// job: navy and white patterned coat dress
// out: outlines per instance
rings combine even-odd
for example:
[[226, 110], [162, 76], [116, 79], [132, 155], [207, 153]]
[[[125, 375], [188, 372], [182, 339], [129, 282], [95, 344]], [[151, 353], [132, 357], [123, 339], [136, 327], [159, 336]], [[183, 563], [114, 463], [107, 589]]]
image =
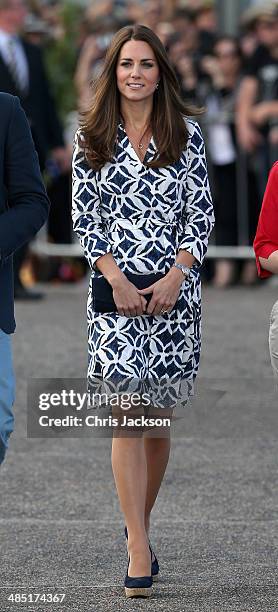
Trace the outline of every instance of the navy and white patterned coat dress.
[[[73, 158], [73, 203], [72, 208], [73, 228], [79, 239], [92, 271], [87, 304], [89, 357], [88, 362], [88, 380], [98, 376], [107, 379], [139, 379], [159, 381], [170, 379], [177, 382], [185, 379], [194, 381], [199, 366], [201, 339], [201, 292], [199, 268], [205, 256], [209, 236], [214, 224], [214, 214], [208, 178], [204, 143], [199, 124], [184, 117], [189, 131], [189, 139], [186, 147], [178, 161], [166, 167], [150, 169], [141, 162], [128, 139], [123, 124], [119, 122], [116, 148], [113, 160], [105, 164], [99, 172], [90, 168], [77, 141], [78, 130], [75, 136]], [[170, 313], [155, 315], [122, 316], [117, 313], [99, 313], [94, 310], [92, 299], [92, 284], [96, 275], [102, 275], [95, 265], [98, 257], [110, 252], [121, 270], [141, 274], [160, 271], [166, 273], [174, 263], [179, 249], [185, 249], [196, 258], [190, 280], [184, 280], [175, 306]], [[152, 137], [144, 160], [149, 160], [156, 151], [155, 143]]]

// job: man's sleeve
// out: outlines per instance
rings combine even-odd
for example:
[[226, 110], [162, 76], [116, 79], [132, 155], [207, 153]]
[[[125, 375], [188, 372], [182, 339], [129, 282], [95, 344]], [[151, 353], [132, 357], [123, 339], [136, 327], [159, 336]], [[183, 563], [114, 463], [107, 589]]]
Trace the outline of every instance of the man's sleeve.
[[12, 102], [12, 107], [7, 130], [4, 152], [4, 185], [7, 195], [7, 210], [0, 215], [0, 251], [1, 263], [35, 235], [47, 219], [49, 208], [49, 202], [42, 179], [37, 155], [32, 138], [28, 121], [17, 97], [13, 97]]
[[38, 53], [37, 59], [38, 63], [38, 68], [40, 72], [40, 78], [41, 94], [43, 95], [47, 126], [48, 128], [48, 143], [50, 150], [59, 147], [64, 147], [65, 145], [63, 133], [63, 127], [58, 115], [55, 102], [53, 97], [49, 80], [45, 66], [44, 59], [41, 50], [37, 49]]
[[255, 252], [258, 275], [262, 278], [266, 278], [272, 275], [272, 272], [264, 269], [260, 264], [259, 257], [268, 258], [272, 252], [278, 250], [278, 162], [276, 162], [271, 169], [262, 205], [255, 237], [253, 244], [254, 252]]

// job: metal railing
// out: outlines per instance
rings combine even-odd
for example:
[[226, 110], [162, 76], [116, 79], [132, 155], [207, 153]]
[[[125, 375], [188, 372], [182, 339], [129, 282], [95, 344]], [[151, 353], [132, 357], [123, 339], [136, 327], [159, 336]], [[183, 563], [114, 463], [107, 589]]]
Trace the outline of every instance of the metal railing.
[[[57, 257], [65, 258], [84, 257], [84, 251], [79, 243], [65, 244], [55, 244], [46, 242], [38, 238], [30, 246], [32, 252], [41, 257]], [[254, 257], [253, 247], [249, 246], [223, 246], [209, 245], [206, 257], [213, 259], [249, 259]]]
[[[213, 259], [254, 259], [254, 254], [253, 249], [249, 242], [249, 203], [248, 166], [248, 156], [244, 151], [239, 149], [237, 153], [236, 162], [236, 182], [237, 204], [237, 218], [238, 246], [221, 246], [214, 243], [214, 234], [212, 234], [206, 257]], [[84, 252], [76, 237], [73, 233], [73, 242], [69, 244], [59, 244], [47, 241], [47, 232], [45, 226], [38, 234], [36, 239], [31, 243], [30, 248], [33, 253], [41, 257], [69, 258], [84, 257]], [[270, 163], [272, 163], [278, 158], [276, 147], [269, 147], [267, 154]], [[267, 179], [266, 173], [260, 177], [261, 193], [266, 183]], [[208, 148], [207, 146], [207, 155], [209, 174], [211, 165]], [[263, 172], [259, 159], [257, 163], [258, 172]], [[204, 125], [204, 136], [206, 141], [205, 126]]]

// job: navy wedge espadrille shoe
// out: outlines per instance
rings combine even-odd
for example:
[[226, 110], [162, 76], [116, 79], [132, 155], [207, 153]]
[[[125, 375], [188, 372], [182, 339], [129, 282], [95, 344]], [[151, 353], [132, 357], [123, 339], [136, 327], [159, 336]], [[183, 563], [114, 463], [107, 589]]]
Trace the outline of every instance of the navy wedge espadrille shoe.
[[125, 589], [125, 593], [127, 597], [149, 597], [152, 592], [152, 588], [153, 580], [152, 576], [148, 576], [132, 577], [128, 576], [128, 569], [130, 560], [130, 556], [128, 556], [128, 562], [126, 574], [124, 583]]
[[[159, 569], [159, 564], [156, 556], [152, 549], [150, 543], [149, 545], [150, 550], [152, 554], [153, 556], [154, 554], [154, 561], [152, 561], [151, 571], [153, 580], [155, 581], [158, 579]], [[126, 538], [128, 541], [128, 531], [126, 525], [124, 529]]]

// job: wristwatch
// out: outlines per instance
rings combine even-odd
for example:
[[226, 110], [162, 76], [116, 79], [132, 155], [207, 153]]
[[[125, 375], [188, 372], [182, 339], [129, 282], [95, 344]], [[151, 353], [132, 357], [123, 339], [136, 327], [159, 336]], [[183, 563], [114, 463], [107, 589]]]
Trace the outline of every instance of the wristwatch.
[[179, 269], [183, 272], [184, 276], [186, 279], [190, 277], [191, 271], [190, 267], [187, 266], [179, 263], [175, 263], [174, 266], [175, 267]]

